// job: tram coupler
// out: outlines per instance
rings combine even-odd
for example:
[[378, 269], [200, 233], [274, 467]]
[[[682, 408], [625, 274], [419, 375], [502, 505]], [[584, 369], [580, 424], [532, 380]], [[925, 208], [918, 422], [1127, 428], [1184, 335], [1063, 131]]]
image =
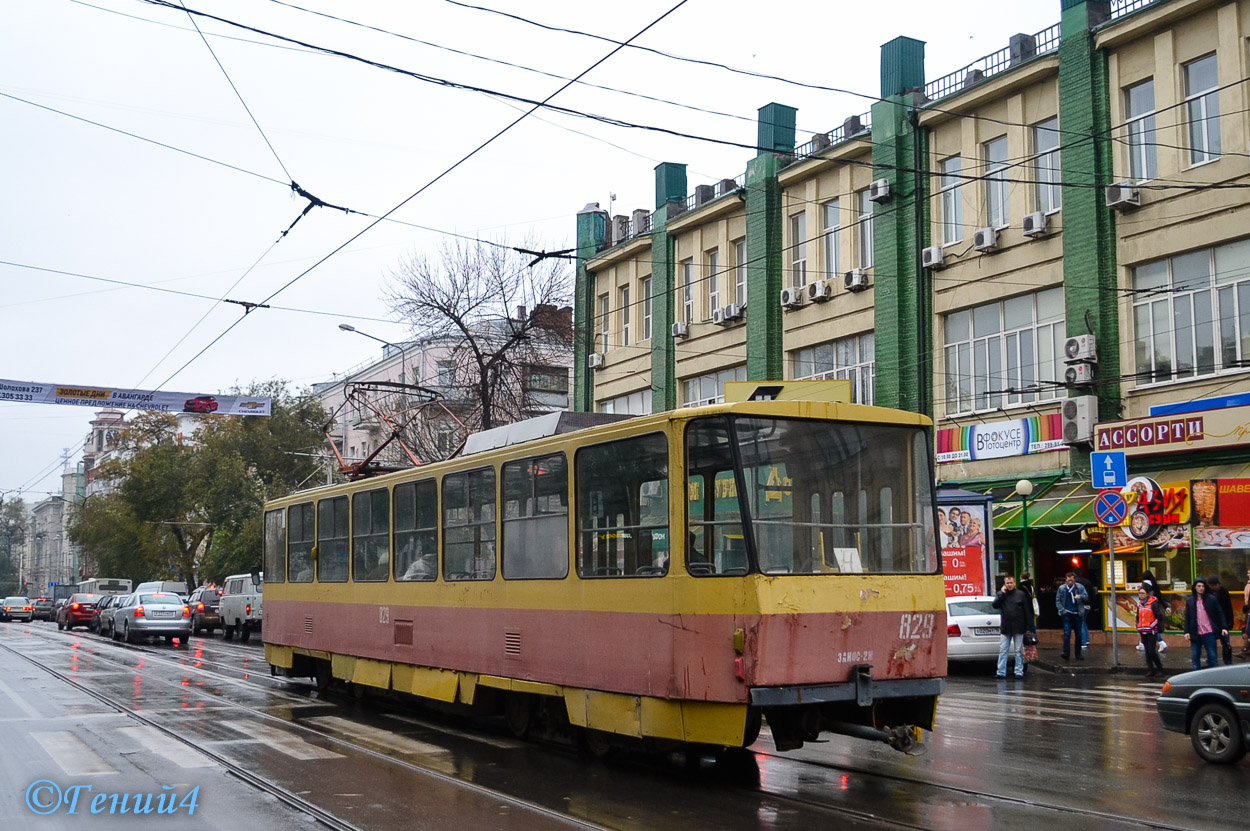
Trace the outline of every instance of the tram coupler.
[[885, 743], [894, 749], [909, 755], [920, 755], [928, 750], [921, 740], [920, 729], [909, 724], [896, 727], [880, 728], [845, 722], [834, 722], [826, 728], [833, 733]]

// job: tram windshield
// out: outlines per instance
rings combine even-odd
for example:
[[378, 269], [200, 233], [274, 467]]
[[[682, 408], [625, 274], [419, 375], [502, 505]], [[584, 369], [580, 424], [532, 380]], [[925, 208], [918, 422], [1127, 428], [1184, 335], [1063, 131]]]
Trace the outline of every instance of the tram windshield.
[[758, 571], [768, 574], [935, 573], [938, 567], [931, 471], [926, 433], [922, 428], [900, 425], [735, 416], [692, 420], [685, 438], [688, 511], [686, 562], [693, 575], [730, 575]]

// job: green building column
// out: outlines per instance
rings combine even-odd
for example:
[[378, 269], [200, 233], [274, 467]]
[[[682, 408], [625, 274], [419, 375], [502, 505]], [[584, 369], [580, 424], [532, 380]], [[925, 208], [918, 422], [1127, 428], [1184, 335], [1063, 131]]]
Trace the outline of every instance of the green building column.
[[674, 238], [667, 232], [667, 222], [684, 212], [687, 186], [686, 164], [662, 163], [655, 168], [656, 182], [656, 209], [651, 218], [652, 266], [652, 335], [651, 370], [652, 412], [663, 412], [677, 407], [675, 356], [675, 339], [670, 335], [672, 325], [675, 321], [676, 258]]
[[[1109, 0], [1062, 0], [1061, 43], [1059, 50], [1059, 123], [1061, 130], [1061, 158], [1064, 289], [1067, 336], [1093, 333], [1097, 338], [1099, 357], [1095, 378], [1106, 383], [1098, 386], [1100, 420], [1120, 418], [1120, 327], [1118, 303], [1116, 241], [1113, 212], [1105, 206], [1103, 187], [1113, 182], [1114, 175], [1109, 106], [1110, 92], [1106, 54], [1095, 48], [1092, 28], [1110, 18]], [[1072, 453], [1072, 466], [1076, 470], [1088, 472], [1088, 453]]]
[[876, 365], [874, 399], [878, 405], [933, 415], [933, 351], [932, 288], [928, 272], [921, 267], [921, 251], [929, 238], [928, 176], [922, 172], [929, 169], [927, 131], [915, 126], [915, 114], [924, 84], [924, 42], [901, 36], [881, 47], [881, 97], [871, 108], [874, 178], [889, 181], [891, 198], [876, 204], [873, 220], [874, 251], [872, 273], [874, 294], [875, 361]]
[[598, 203], [590, 203], [577, 214], [576, 241], [576, 272], [574, 306], [574, 389], [573, 410], [581, 412], [594, 412], [594, 379], [588, 363], [589, 355], [593, 352], [596, 327], [596, 311], [594, 307], [596, 295], [595, 276], [587, 271], [586, 264], [603, 246], [606, 239], [608, 218], [606, 212], [600, 210]]
[[757, 137], [758, 155], [748, 163], [746, 173], [746, 237], [748, 310], [746, 316], [747, 374], [748, 380], [771, 380], [784, 378], [783, 317], [778, 297], [783, 286], [782, 228], [785, 220], [778, 177], [780, 167], [778, 154], [793, 155], [795, 144], [796, 108], [771, 102], [758, 110]]

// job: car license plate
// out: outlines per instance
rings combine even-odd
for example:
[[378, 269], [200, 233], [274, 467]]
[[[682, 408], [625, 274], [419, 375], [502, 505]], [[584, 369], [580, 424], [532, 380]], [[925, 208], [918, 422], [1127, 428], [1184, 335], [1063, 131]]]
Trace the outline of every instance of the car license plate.
[[153, 611], [150, 615], [154, 618], [173, 618], [176, 613], [172, 611]]
[[1000, 632], [999, 628], [995, 627], [978, 627], [974, 628], [974, 635], [998, 635]]

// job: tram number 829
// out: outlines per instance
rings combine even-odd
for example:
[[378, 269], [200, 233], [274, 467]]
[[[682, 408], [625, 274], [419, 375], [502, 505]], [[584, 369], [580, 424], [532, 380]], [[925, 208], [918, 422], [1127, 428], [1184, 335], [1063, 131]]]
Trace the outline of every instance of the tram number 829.
[[899, 631], [899, 638], [903, 640], [913, 640], [928, 639], [933, 636], [935, 621], [935, 613], [904, 613], [901, 617]]

